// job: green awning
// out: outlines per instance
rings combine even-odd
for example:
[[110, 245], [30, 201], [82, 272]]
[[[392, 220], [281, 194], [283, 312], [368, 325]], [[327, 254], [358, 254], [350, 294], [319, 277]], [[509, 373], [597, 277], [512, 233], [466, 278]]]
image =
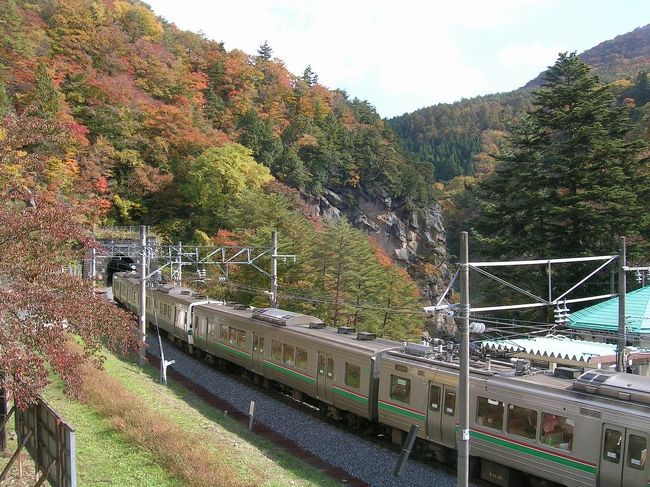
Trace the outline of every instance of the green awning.
[[[568, 324], [569, 328], [613, 332], [618, 332], [618, 312], [619, 298], [616, 297], [570, 314]], [[650, 285], [640, 289], [627, 293], [625, 302], [626, 308], [626, 322], [628, 333], [650, 334]]]

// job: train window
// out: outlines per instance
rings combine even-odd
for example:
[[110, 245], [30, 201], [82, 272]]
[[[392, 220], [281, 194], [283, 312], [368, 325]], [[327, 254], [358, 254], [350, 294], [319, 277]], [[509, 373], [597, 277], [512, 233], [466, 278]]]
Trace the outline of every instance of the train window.
[[647, 457], [647, 441], [645, 437], [643, 437], [631, 434], [629, 437], [628, 452], [628, 458], [627, 462], [629, 467], [640, 470], [645, 470], [645, 468]]
[[295, 365], [295, 346], [291, 345], [284, 344], [283, 351], [283, 361], [286, 365], [293, 366]]
[[360, 388], [360, 367], [356, 365], [350, 364], [346, 362], [345, 365], [345, 384], [352, 387], [356, 388]]
[[228, 327], [224, 325], [221, 325], [220, 330], [220, 340], [224, 342], [227, 342], [228, 340]]
[[449, 416], [455, 416], [456, 395], [455, 391], [447, 390], [445, 392], [444, 409], [444, 413]]
[[540, 442], [558, 448], [569, 451], [572, 451], [572, 446], [574, 434], [574, 421], [573, 419], [547, 413], [542, 413], [542, 425]]
[[329, 357], [327, 357], [327, 378], [333, 379], [334, 366], [334, 363], [333, 358]]
[[477, 397], [476, 418], [476, 424], [501, 431], [503, 428], [503, 421], [504, 407], [503, 402], [483, 397]]
[[282, 360], [282, 343], [275, 340], [272, 340], [272, 358], [277, 361], [281, 362]]
[[237, 330], [237, 345], [241, 347], [245, 346], [246, 342], [246, 332], [241, 330]]
[[430, 385], [429, 406], [430, 411], [440, 412], [440, 405], [441, 391], [440, 387], [435, 385]]
[[229, 329], [228, 338], [228, 342], [231, 344], [236, 344], [237, 342], [237, 330], [231, 327]]
[[400, 377], [395, 375], [391, 375], [390, 392], [390, 397], [393, 399], [398, 400], [402, 402], [409, 403], [410, 399], [411, 380], [407, 378]]
[[507, 432], [513, 435], [519, 436], [530, 439], [535, 439], [537, 432], [537, 423], [538, 411], [517, 406], [510, 404], [509, 407], [507, 422]]
[[322, 376], [326, 375], [325, 374], [326, 361], [326, 357], [323, 355], [319, 354], [318, 357], [318, 374]]
[[296, 367], [305, 370], [307, 369], [307, 365], [308, 359], [307, 351], [301, 348], [297, 347], [296, 348]]
[[264, 338], [265, 337], [261, 336], [259, 338], [258, 352], [261, 354], [263, 354], [264, 350]]
[[253, 337], [253, 349], [254, 351], [258, 351], [259, 337], [259, 336], [254, 334]]
[[605, 433], [603, 449], [603, 459], [609, 462], [618, 464], [620, 459], [621, 450], [622, 436], [620, 432], [616, 430], [607, 429]]

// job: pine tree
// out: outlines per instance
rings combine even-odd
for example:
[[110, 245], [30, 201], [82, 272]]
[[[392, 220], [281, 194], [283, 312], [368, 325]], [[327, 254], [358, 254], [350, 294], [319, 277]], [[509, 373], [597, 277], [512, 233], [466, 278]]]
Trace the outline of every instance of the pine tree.
[[4, 0], [0, 2], [0, 71], [3, 66], [11, 65], [13, 60], [25, 57], [30, 57], [34, 55], [34, 48], [33, 43], [29, 36], [27, 27], [17, 7], [15, 0]]
[[356, 297], [368, 294], [368, 288], [372, 286], [369, 280], [372, 273], [367, 272], [367, 267], [373, 259], [372, 249], [366, 236], [357, 231], [345, 219], [326, 225], [319, 254], [321, 265], [319, 282], [331, 301], [329, 309], [330, 326], [338, 326], [350, 323], [359, 306], [356, 302]]
[[309, 86], [313, 86], [317, 84], [318, 82], [318, 75], [312, 70], [311, 65], [308, 65], [305, 69], [302, 76], [302, 80]]
[[275, 134], [270, 118], [263, 119], [259, 117], [254, 109], [249, 109], [240, 119], [238, 124], [241, 134], [238, 141], [243, 145], [251, 149], [256, 160], [268, 167], [272, 167], [274, 162], [282, 154], [282, 142], [279, 137]]
[[61, 108], [61, 95], [54, 85], [50, 76], [44, 63], [40, 63], [37, 68], [34, 79], [34, 89], [31, 95], [33, 106], [31, 110], [31, 114], [35, 115], [48, 120], [55, 119]]
[[269, 45], [267, 41], [265, 41], [259, 48], [257, 52], [259, 57], [264, 60], [269, 62], [272, 56], [272, 49]]
[[11, 101], [7, 92], [6, 87], [4, 80], [0, 77], [0, 119], [6, 115], [11, 111], [12, 107]]
[[612, 249], [616, 235], [626, 235], [639, 242], [647, 223], [648, 197], [648, 174], [642, 169], [646, 162], [640, 158], [643, 142], [628, 140], [632, 129], [627, 109], [616, 107], [613, 98], [595, 75], [590, 74], [589, 67], [574, 54], [564, 53], [547, 72], [542, 88], [534, 94], [533, 109], [515, 130], [511, 140], [511, 152], [501, 157], [494, 173], [481, 184], [477, 196], [481, 207], [474, 227], [482, 243], [481, 252], [503, 258], [557, 256], [606, 252]]

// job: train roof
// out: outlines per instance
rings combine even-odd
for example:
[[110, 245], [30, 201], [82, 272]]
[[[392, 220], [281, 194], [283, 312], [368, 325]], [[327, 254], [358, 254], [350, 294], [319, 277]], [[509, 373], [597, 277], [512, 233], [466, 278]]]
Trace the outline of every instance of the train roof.
[[196, 308], [209, 310], [236, 316], [260, 324], [279, 329], [284, 332], [320, 339], [332, 345], [336, 344], [345, 347], [352, 347], [357, 350], [373, 353], [401, 346], [401, 343], [376, 337], [372, 333], [356, 332], [355, 328], [345, 327], [337, 328], [326, 326], [324, 322], [318, 318], [309, 315], [273, 308], [260, 308], [254, 309], [216, 303], [201, 305]]
[[[338, 328], [328, 327], [320, 318], [291, 311], [274, 308], [252, 308], [234, 303], [228, 304], [217, 301], [196, 305], [197, 310], [207, 310], [229, 315], [271, 327], [275, 327], [286, 332], [322, 340], [329, 344], [357, 350], [370, 354], [389, 349], [400, 347], [402, 343], [376, 337], [374, 333], [358, 332], [353, 328], [343, 326]], [[167, 284], [150, 289], [168, 295], [176, 301], [187, 305], [206, 300], [206, 296], [198, 294], [188, 288]], [[117, 274], [134, 285], [139, 286], [139, 277], [126, 273]]]
[[[554, 371], [546, 370], [534, 370], [518, 367], [517, 363], [511, 364], [503, 362], [493, 361], [491, 363], [471, 360], [470, 365], [470, 374], [473, 381], [483, 381], [488, 384], [511, 389], [532, 390], [545, 390], [547, 394], [559, 397], [574, 399], [581, 404], [589, 404], [600, 407], [615, 405], [622, 410], [633, 409], [647, 414], [650, 407], [650, 377], [598, 369], [587, 369], [584, 373], [580, 373], [580, 369], [557, 367]], [[387, 351], [385, 358], [404, 365], [448, 371], [453, 374], [459, 374], [459, 361], [455, 358], [449, 360], [438, 354], [433, 354], [423, 357], [410, 355], [406, 349]], [[526, 361], [518, 361], [522, 364]]]

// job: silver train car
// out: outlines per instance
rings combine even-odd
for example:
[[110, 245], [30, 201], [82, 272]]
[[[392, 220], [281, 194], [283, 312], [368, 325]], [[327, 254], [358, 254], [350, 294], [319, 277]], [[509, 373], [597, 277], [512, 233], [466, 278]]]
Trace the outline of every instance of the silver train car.
[[[314, 317], [277, 309], [252, 309], [211, 301], [187, 288], [163, 286], [147, 291], [147, 323], [153, 324], [155, 319], [170, 339], [211, 361], [233, 363], [247, 371], [254, 380], [277, 383], [298, 398], [314, 403], [334, 417], [347, 419], [350, 424], [374, 425], [392, 436], [394, 442], [399, 443], [412, 424], [420, 425], [418, 446], [442, 461], [454, 464], [458, 424], [458, 364], [428, 346], [389, 341], [345, 328], [333, 329]], [[628, 374], [594, 370], [580, 374], [577, 370], [558, 368], [555, 372], [527, 370], [521, 365], [473, 362], [470, 380], [470, 452], [472, 473], [499, 486], [575, 486], [650, 487], [650, 468], [646, 453], [650, 439], [650, 378]], [[137, 314], [139, 305], [139, 281], [129, 274], [114, 274], [112, 291], [117, 302]]]
[[[548, 481], [567, 486], [650, 487], [650, 470], [646, 452], [650, 441], [650, 380], [646, 377], [596, 370], [580, 374], [572, 369], [557, 368], [554, 372], [526, 373], [526, 370], [476, 364], [470, 371], [470, 452], [481, 478], [502, 486], [515, 486], [527, 483], [537, 486], [550, 485]], [[456, 447], [458, 371], [459, 365], [409, 353], [408, 346], [403, 350], [391, 350], [382, 355], [380, 368], [379, 422], [405, 432], [413, 424], [419, 424], [419, 437], [431, 444], [432, 451], [439, 460], [445, 460]]]
[[[322, 403], [329, 414], [338, 418], [346, 415], [351, 423], [358, 418], [375, 422], [378, 416], [377, 405], [379, 356], [383, 351], [400, 346], [395, 342], [379, 339], [370, 334], [362, 333], [343, 327], [336, 329], [327, 326], [318, 318], [277, 309], [251, 309], [208, 300], [186, 288], [171, 286], [148, 290], [146, 320], [151, 325], [157, 320], [159, 326], [169, 337], [214, 361], [223, 360], [237, 365], [250, 372], [255, 380], [276, 381], [302, 400], [302, 395]], [[115, 300], [136, 313], [139, 306], [139, 281], [126, 274], [114, 274], [113, 279], [113, 292]]]

